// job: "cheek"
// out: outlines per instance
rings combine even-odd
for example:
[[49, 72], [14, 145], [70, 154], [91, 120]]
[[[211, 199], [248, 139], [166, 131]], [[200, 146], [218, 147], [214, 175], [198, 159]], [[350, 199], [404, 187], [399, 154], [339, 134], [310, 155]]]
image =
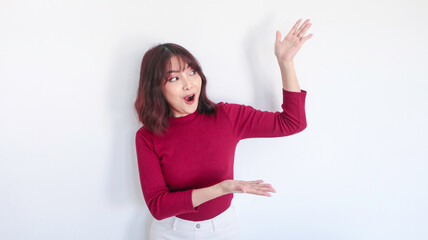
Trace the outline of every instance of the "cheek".
[[197, 85], [200, 90], [202, 85], [202, 80], [199, 76], [198, 80]]
[[170, 102], [170, 97], [171, 99], [170, 95], [171, 95], [167, 86], [166, 88], [165, 85], [162, 89], [163, 94], [168, 103]]
[[168, 102], [174, 101], [178, 98], [180, 98], [179, 88], [176, 87], [171, 85], [166, 85], [168, 86], [163, 87], [163, 93]]

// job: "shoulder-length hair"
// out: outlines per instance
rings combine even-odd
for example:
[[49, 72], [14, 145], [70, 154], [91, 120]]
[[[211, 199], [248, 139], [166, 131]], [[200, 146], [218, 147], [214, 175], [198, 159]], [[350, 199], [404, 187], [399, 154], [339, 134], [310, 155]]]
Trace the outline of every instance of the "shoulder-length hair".
[[162, 85], [166, 84], [168, 76], [167, 72], [171, 65], [171, 57], [176, 56], [197, 72], [200, 76], [202, 80], [201, 91], [198, 104], [197, 111], [203, 114], [215, 114], [217, 110], [215, 103], [209, 100], [206, 93], [206, 88], [207, 80], [198, 62], [190, 52], [181, 46], [173, 43], [165, 43], [153, 47], [147, 51], [143, 57], [141, 67], [139, 84], [136, 101], [134, 105], [140, 121], [144, 125], [146, 129], [158, 135], [162, 135], [169, 126], [168, 117], [170, 113], [170, 108], [162, 90]]

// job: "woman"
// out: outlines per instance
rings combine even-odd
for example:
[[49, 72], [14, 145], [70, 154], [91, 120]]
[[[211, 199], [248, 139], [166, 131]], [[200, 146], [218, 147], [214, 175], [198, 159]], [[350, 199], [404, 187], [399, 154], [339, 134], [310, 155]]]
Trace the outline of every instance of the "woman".
[[197, 60], [184, 48], [175, 44], [161, 44], [150, 49], [143, 57], [138, 94], [135, 105], [140, 121], [145, 125], [136, 132], [136, 144], [138, 163], [141, 185], [145, 201], [154, 218], [149, 239], [239, 239], [239, 230], [232, 204], [233, 193], [246, 193], [267, 196], [271, 196], [270, 192], [276, 192], [273, 187], [262, 180], [246, 181], [233, 180], [233, 168], [235, 149], [238, 142], [246, 138], [287, 136], [302, 131], [306, 126], [305, 103], [306, 91], [300, 89], [295, 72], [293, 60], [296, 53], [311, 35], [303, 37], [311, 25], [308, 18], [300, 27], [301, 18], [281, 42], [281, 32], [276, 31], [275, 53], [280, 67], [283, 85], [283, 97], [282, 112], [269, 112], [257, 110], [249, 106], [222, 102], [215, 104], [207, 98], [206, 91], [207, 80]]

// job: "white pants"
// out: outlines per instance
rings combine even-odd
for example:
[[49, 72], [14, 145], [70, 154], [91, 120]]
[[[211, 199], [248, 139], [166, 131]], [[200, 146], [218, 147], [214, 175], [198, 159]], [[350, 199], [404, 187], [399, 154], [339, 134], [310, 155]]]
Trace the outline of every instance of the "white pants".
[[240, 236], [239, 227], [235, 213], [234, 205], [231, 205], [228, 209], [214, 218], [202, 221], [193, 221], [185, 220], [175, 217], [175, 216], [160, 220], [161, 221], [154, 219], [151, 227], [150, 240], [209, 240], [213, 239], [218, 240], [240, 240]]

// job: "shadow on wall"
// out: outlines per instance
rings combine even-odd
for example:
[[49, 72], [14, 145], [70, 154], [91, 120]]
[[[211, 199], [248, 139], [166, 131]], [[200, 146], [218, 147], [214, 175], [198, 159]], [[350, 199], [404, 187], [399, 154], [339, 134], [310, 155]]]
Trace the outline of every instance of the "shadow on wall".
[[[281, 75], [277, 76], [275, 71], [271, 70], [278, 67], [274, 53], [275, 31], [272, 31], [274, 23], [274, 15], [268, 15], [259, 25], [255, 26], [250, 30], [245, 38], [246, 42], [244, 42], [246, 56], [248, 67], [252, 77], [251, 80], [254, 87], [254, 100], [251, 104], [254, 108], [269, 111], [276, 111], [280, 106], [277, 100], [280, 93], [282, 97], [282, 84]], [[281, 88], [276, 87], [281, 85]], [[270, 43], [267, 46], [266, 43]]]

